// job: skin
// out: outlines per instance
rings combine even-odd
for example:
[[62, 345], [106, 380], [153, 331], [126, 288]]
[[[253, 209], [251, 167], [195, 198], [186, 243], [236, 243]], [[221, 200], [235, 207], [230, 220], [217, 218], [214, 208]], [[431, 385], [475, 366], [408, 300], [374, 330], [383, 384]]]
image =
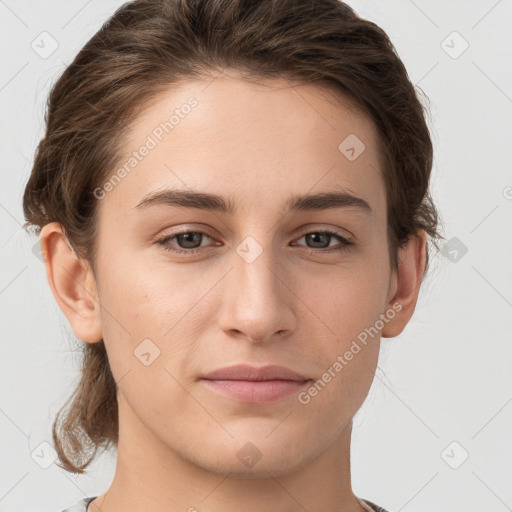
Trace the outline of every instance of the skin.
[[[161, 94], [138, 116], [122, 143], [127, 152], [121, 164], [171, 112], [193, 95], [199, 104], [118, 184], [99, 201], [99, 244], [96, 277], [87, 263], [78, 259], [55, 222], [44, 227], [41, 234], [49, 285], [76, 336], [88, 344], [104, 339], [118, 391], [120, 430], [116, 471], [111, 487], [88, 506], [89, 512], [169, 511], [239, 512], [241, 503], [246, 512], [364, 511], [351, 487], [350, 450], [352, 419], [369, 392], [378, 360], [380, 338], [400, 335], [413, 313], [425, 267], [425, 233], [420, 231], [401, 251], [398, 272], [390, 268], [386, 231], [386, 199], [374, 123], [333, 90], [309, 84], [294, 87], [283, 78], [257, 85], [227, 72], [213, 80], [186, 82]], [[296, 393], [267, 404], [243, 403], [210, 390], [199, 378], [211, 370], [239, 363], [284, 365], [317, 381], [362, 332], [395, 304], [402, 308], [307, 405], [299, 402]], [[238, 209], [235, 215], [167, 205], [134, 208], [147, 193], [163, 188], [203, 191], [231, 197]], [[333, 191], [342, 188], [370, 203], [371, 213], [355, 207], [286, 213], [282, 205], [291, 195]], [[176, 231], [206, 230], [212, 235], [189, 241], [175, 238], [167, 244], [174, 248], [201, 247], [200, 253], [184, 255], [171, 253], [154, 241]], [[304, 235], [331, 228], [355, 242], [345, 250], [323, 254], [319, 251], [343, 245], [334, 237], [316, 241]], [[367, 148], [355, 161], [349, 161], [337, 148], [349, 134], [356, 134]], [[143, 340], [149, 339], [160, 349], [160, 356], [146, 367], [133, 353]], [[250, 264], [235, 251], [249, 235], [263, 250]], [[252, 467], [245, 466], [236, 455], [250, 441], [262, 456]]]

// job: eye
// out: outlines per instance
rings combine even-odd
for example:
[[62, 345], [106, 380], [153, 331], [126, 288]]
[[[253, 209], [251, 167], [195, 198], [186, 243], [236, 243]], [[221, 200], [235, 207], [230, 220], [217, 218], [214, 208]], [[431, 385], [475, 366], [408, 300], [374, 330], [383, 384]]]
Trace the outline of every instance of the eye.
[[[304, 234], [299, 240], [303, 238], [312, 243], [317, 245], [313, 247], [309, 247], [311, 252], [320, 253], [330, 253], [339, 251], [348, 250], [350, 245], [354, 245], [354, 243], [336, 232], [328, 230], [323, 230], [321, 231], [314, 231]], [[339, 241], [343, 245], [329, 249], [323, 248], [318, 248], [318, 244], [321, 246], [327, 242], [327, 248], [329, 244], [328, 240], [332, 240], [333, 238]]]
[[[213, 237], [206, 232], [202, 231], [182, 231], [168, 235], [156, 241], [158, 245], [162, 246], [164, 250], [180, 254], [194, 254], [204, 249], [204, 246], [200, 243], [206, 238], [213, 240]], [[326, 230], [320, 231], [312, 231], [303, 235], [298, 240], [303, 238], [308, 242], [316, 245], [310, 248], [311, 252], [320, 253], [329, 253], [346, 250], [355, 243], [334, 231]], [[336, 239], [342, 245], [332, 248], [328, 248], [332, 239]], [[177, 246], [170, 242], [176, 239]], [[221, 245], [217, 242], [216, 245]]]
[[[203, 231], [185, 231], [168, 235], [156, 241], [156, 243], [162, 246], [165, 250], [177, 253], [186, 254], [193, 254], [202, 250], [201, 242], [204, 237], [213, 239], [209, 234]], [[177, 247], [170, 243], [174, 238], [179, 245], [181, 246]]]

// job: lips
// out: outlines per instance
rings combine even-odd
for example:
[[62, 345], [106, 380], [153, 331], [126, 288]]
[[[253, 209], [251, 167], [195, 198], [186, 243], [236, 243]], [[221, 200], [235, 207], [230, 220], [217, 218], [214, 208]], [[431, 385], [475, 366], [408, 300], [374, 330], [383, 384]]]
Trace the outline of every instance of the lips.
[[275, 365], [271, 365], [258, 368], [250, 365], [238, 365], [219, 369], [207, 374], [201, 379], [210, 390], [238, 401], [247, 403], [258, 404], [280, 400], [300, 391], [310, 380], [305, 376], [289, 368]]

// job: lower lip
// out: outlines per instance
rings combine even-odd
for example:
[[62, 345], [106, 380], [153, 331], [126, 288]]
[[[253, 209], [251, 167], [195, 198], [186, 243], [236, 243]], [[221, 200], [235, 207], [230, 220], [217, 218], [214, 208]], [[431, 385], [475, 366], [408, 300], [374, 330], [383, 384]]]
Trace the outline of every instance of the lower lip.
[[257, 381], [229, 380], [216, 380], [202, 379], [208, 386], [221, 393], [244, 402], [255, 403], [262, 403], [271, 402], [280, 399], [297, 392], [307, 384], [310, 380], [302, 381], [279, 380]]

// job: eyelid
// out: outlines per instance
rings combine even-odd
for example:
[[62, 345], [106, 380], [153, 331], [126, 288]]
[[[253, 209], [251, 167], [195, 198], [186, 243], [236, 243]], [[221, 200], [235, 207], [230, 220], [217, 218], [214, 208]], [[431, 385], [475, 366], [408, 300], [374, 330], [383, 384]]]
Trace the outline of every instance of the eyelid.
[[[349, 231], [345, 229], [337, 227], [323, 227], [303, 225], [296, 229], [294, 236], [299, 238], [312, 232], [330, 232], [338, 235], [344, 238], [349, 242], [357, 242], [357, 238]], [[184, 227], [177, 228], [161, 236], [158, 236], [155, 241], [168, 237], [175, 236], [190, 232], [195, 232], [205, 234], [212, 239], [216, 239], [218, 237], [201, 225], [199, 227], [185, 225]]]
[[349, 243], [356, 243], [358, 238], [346, 229], [335, 226], [331, 226], [323, 227], [316, 225], [304, 225], [297, 229], [298, 233], [297, 237], [299, 238], [303, 236], [312, 232], [319, 233], [326, 232], [330, 233], [335, 234], [343, 238]]
[[191, 232], [196, 233], [200, 233], [204, 234], [213, 239], [218, 237], [215, 235], [205, 227], [199, 224], [199, 227], [195, 226], [180, 225], [180, 227], [173, 228], [169, 231], [162, 235], [156, 236], [155, 241], [161, 240], [161, 239], [178, 235]]

